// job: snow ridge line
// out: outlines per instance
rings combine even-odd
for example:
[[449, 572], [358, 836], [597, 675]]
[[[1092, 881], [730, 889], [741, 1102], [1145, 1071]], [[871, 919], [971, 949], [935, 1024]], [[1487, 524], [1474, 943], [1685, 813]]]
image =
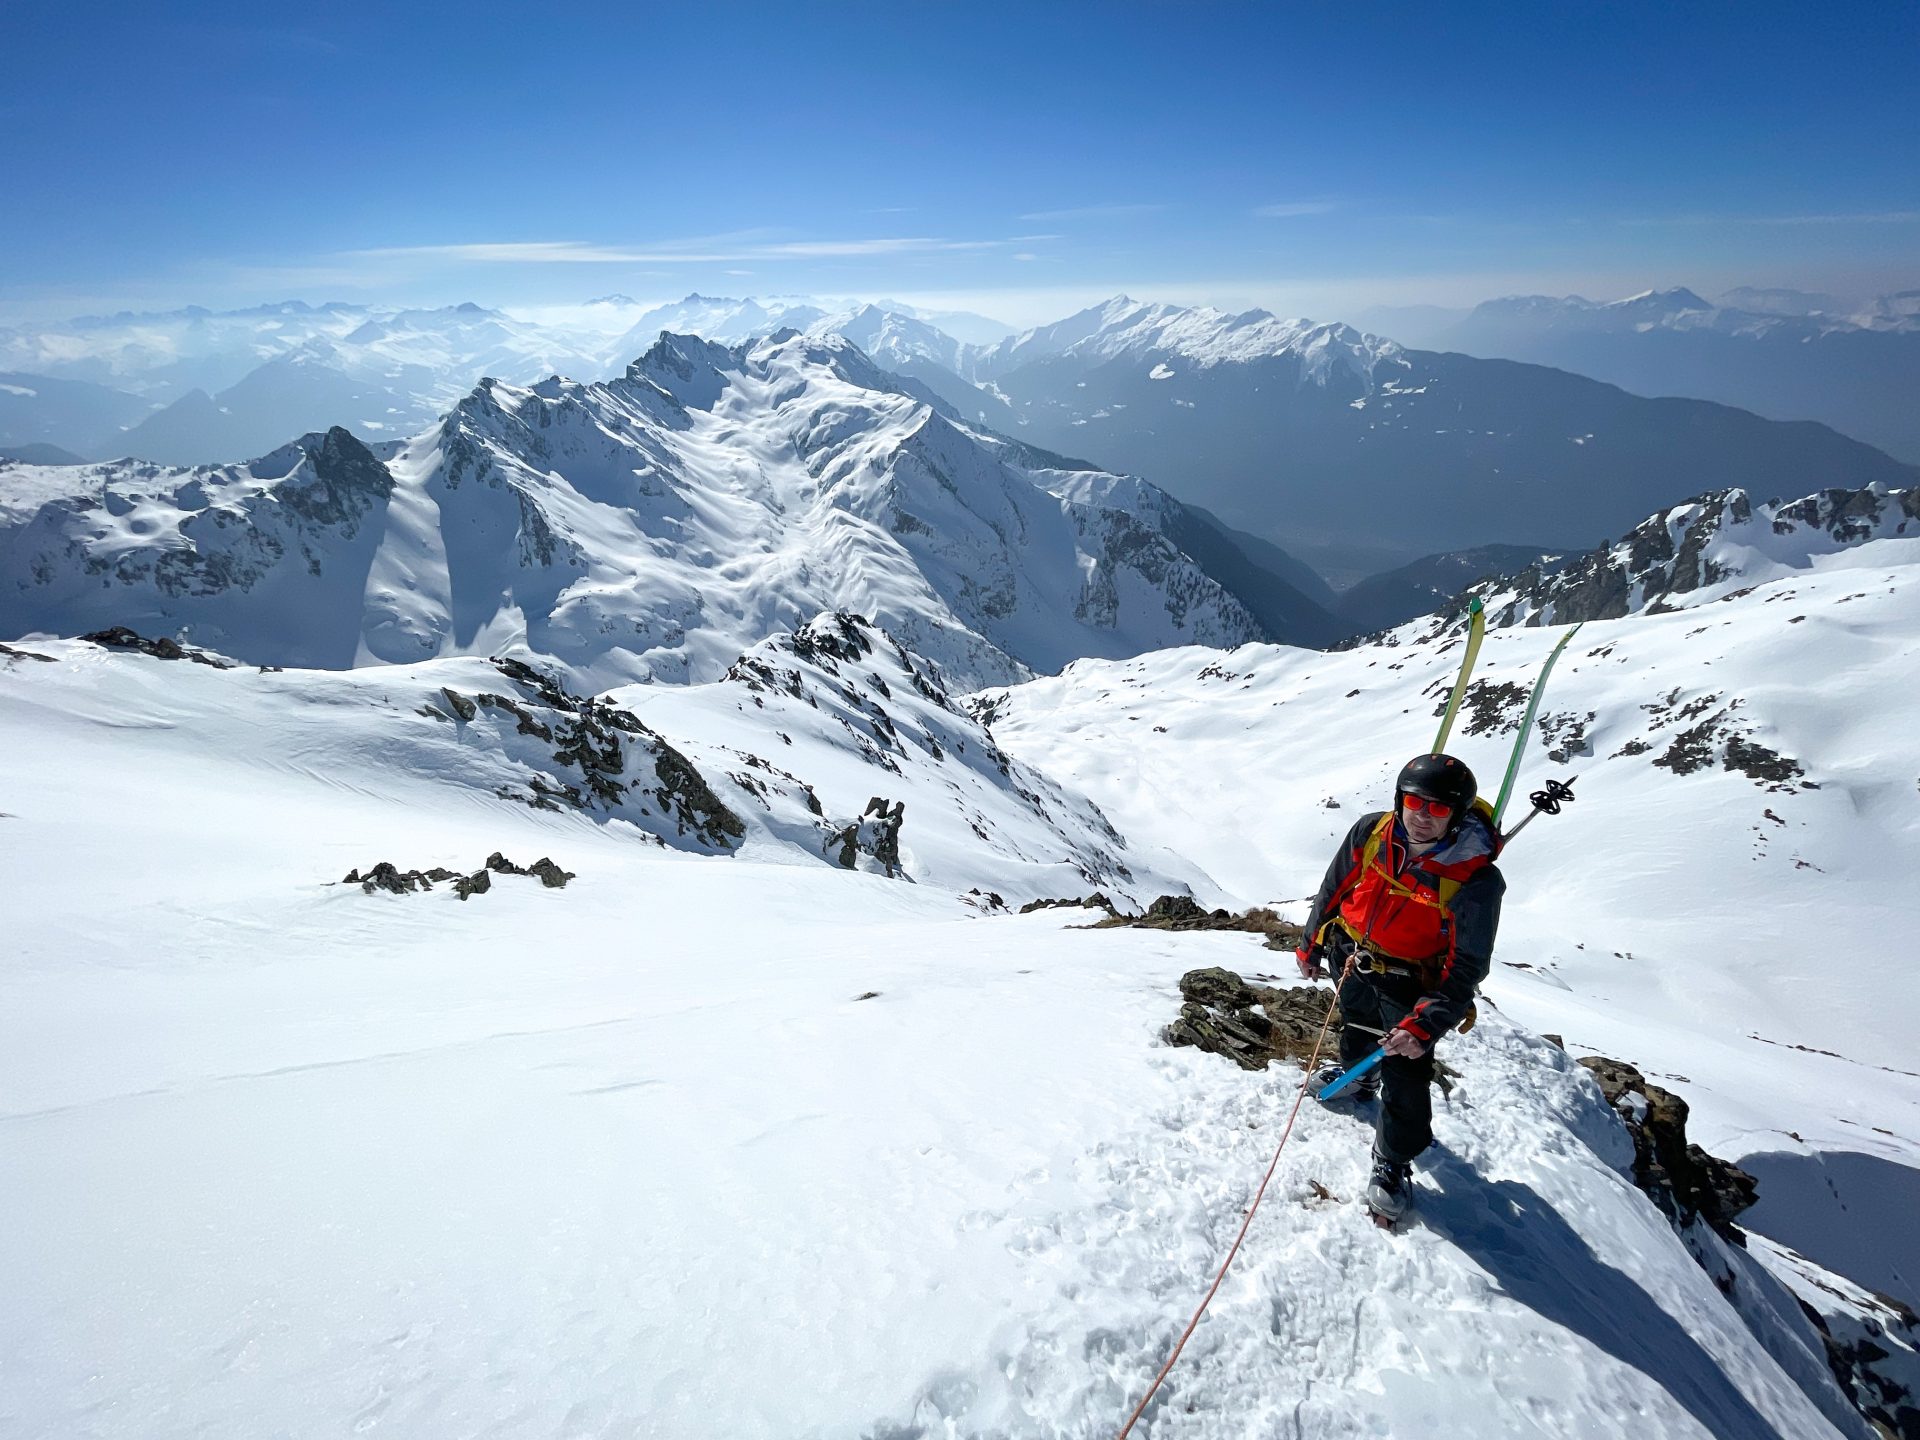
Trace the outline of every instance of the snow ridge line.
[[1172, 1369], [1224, 1279], [1228, 1269], [1239, 1250], [1271, 1180], [1301, 1108], [1336, 1006], [1330, 1004], [1303, 1072], [1296, 1097], [1266, 1172], [1245, 1215], [1239, 1231], [1212, 1283], [1166, 1361], [1116, 1436], [1116, 1440], [1125, 1440]]

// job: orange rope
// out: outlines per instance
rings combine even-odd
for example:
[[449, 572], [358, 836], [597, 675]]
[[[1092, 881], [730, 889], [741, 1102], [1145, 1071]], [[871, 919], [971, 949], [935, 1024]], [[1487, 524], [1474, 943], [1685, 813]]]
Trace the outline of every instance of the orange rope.
[[1346, 964], [1334, 983], [1334, 994], [1309, 1058], [1298, 1092], [1272, 1159], [1237, 1235], [1212, 1284], [1164, 1365], [1117, 1435], [1115, 1440], [1125, 1440], [1179, 1357], [1210, 1302], [1223, 1282], [1226, 1272], [1240, 1247], [1272, 1177], [1301, 1107], [1336, 1006], [1340, 987], [1353, 965], [1350, 954]]

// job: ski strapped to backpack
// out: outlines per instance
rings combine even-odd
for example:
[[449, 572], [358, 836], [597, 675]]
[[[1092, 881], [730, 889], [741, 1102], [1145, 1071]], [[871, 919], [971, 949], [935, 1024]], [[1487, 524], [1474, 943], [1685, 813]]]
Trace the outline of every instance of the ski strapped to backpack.
[[1465, 652], [1442, 719], [1431, 753], [1438, 754], [1444, 753], [1451, 729], [1466, 690], [1487, 628], [1482, 598], [1475, 596], [1470, 603], [1468, 632]]
[[1493, 807], [1493, 820], [1496, 830], [1511, 795], [1538, 707], [1556, 662], [1582, 626], [1577, 622], [1559, 641], [1552, 650], [1534, 687], [1517, 735], [1498, 797]]

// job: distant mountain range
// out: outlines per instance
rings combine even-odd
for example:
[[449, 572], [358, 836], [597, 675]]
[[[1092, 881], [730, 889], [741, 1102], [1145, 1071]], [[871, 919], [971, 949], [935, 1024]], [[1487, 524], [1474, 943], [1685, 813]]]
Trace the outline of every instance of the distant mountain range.
[[1153, 480], [1241, 529], [1268, 536], [1326, 573], [1365, 574], [1385, 567], [1349, 564], [1349, 553], [1366, 544], [1402, 563], [1422, 554], [1494, 543], [1582, 548], [1709, 482], [1793, 495], [1827, 484], [1909, 485], [1920, 471], [1818, 424], [1783, 424], [1708, 401], [1640, 398], [1603, 382], [1541, 366], [1412, 349], [1347, 326], [1147, 304], [1121, 298], [971, 354], [971, 377], [1011, 412], [1013, 432]]
[[1433, 347], [1554, 366], [1603, 380], [1643, 396], [1690, 396], [1735, 405], [1773, 419], [1819, 421], [1909, 462], [1920, 462], [1920, 411], [1911, 402], [1920, 391], [1920, 290], [1890, 295], [1850, 308], [1832, 297], [1785, 290], [1738, 289], [1715, 305], [1686, 289], [1671, 289], [1601, 304], [1574, 297], [1515, 297], [1487, 302], [1433, 336]]
[[[1415, 348], [1348, 326], [1115, 299], [1055, 323], [976, 344], [941, 328], [940, 320], [987, 336], [1002, 328], [978, 316], [913, 312], [895, 303], [842, 305], [800, 297], [764, 301], [697, 295], [650, 309], [611, 295], [543, 324], [470, 305], [392, 312], [338, 304], [101, 317], [1, 337], [0, 448], [177, 464], [244, 463], [299, 435], [343, 427], [378, 449], [433, 431], [482, 377], [523, 388], [560, 374], [582, 382], [617, 378], [667, 330], [738, 344], [793, 328], [820, 342], [847, 342], [977, 434], [997, 430], [1085, 468], [1140, 475], [1231, 530], [1243, 558], [1256, 535], [1284, 553], [1259, 568], [1285, 579], [1292, 634], [1333, 635], [1413, 603], [1430, 578], [1378, 605], [1392, 581], [1354, 598], [1346, 623], [1314, 569], [1345, 585], [1426, 557], [1497, 545], [1580, 550], [1684, 495], [1739, 485], [1759, 493], [1798, 494], [1823, 485], [1911, 485], [1915, 469], [1817, 424], [1780, 424], [1703, 400], [1643, 398], [1560, 369]], [[1819, 296], [1747, 291], [1740, 311], [1672, 290], [1613, 304], [1519, 299], [1482, 306], [1478, 323], [1579, 343], [1738, 346], [1742, 355], [1824, 354], [1829, 341], [1899, 348], [1920, 341], [1907, 297], [1888, 297], [1844, 320], [1803, 310]], [[1888, 390], [1883, 411], [1911, 411]]]

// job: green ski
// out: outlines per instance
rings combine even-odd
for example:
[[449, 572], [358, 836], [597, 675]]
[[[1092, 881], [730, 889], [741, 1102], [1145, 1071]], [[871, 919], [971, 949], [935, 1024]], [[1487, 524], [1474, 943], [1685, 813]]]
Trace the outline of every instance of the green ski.
[[1452, 689], [1431, 753], [1437, 754], [1444, 753], [1451, 729], [1469, 682], [1484, 636], [1486, 624], [1482, 600], [1476, 596], [1470, 601], [1469, 613], [1470, 619], [1465, 651], [1457, 677]]
[[1556, 662], [1582, 625], [1577, 622], [1559, 641], [1551, 652], [1541, 673], [1535, 684], [1516, 739], [1494, 809], [1494, 824], [1497, 829], [1511, 794], [1523, 758], [1528, 737], [1545, 687]]

